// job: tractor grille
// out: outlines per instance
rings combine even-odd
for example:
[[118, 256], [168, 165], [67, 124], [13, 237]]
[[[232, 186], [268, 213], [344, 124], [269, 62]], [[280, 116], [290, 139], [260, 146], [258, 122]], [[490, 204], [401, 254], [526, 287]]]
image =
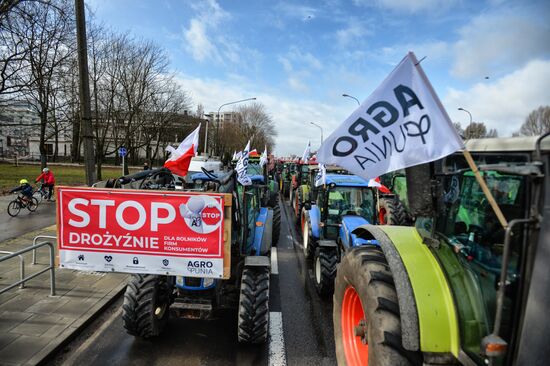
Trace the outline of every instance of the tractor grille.
[[185, 276], [184, 281], [185, 286], [192, 287], [200, 287], [201, 285], [201, 278], [187, 277], [186, 278]]

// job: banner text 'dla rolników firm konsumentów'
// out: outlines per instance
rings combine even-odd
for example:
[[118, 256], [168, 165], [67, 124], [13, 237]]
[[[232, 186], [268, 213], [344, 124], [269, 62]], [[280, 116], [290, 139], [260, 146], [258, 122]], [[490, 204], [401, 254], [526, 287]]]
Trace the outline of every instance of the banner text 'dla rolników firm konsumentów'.
[[185, 192], [166, 192], [65, 187], [58, 187], [57, 213], [59, 257], [61, 267], [91, 271], [142, 273], [199, 277], [223, 278], [224, 263], [224, 196], [220, 194], [196, 194]]

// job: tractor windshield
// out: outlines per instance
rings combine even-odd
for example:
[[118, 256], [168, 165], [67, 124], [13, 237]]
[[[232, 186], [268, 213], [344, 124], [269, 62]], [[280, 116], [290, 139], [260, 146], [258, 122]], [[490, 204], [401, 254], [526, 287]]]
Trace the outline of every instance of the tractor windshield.
[[[484, 195], [472, 172], [468, 172], [445, 177], [445, 189], [441, 214], [437, 221], [438, 232], [444, 235], [445, 241], [453, 252], [459, 267], [453, 266], [452, 273], [456, 273], [458, 267], [462, 277], [461, 284], [452, 285], [458, 303], [462, 340], [466, 351], [473, 357], [479, 358], [481, 338], [493, 330], [496, 304], [496, 294], [502, 261], [505, 232]], [[524, 176], [502, 174], [496, 171], [484, 171], [483, 175], [493, 196], [497, 202], [508, 222], [513, 219], [526, 217], [526, 184]], [[524, 248], [522, 230], [515, 230], [512, 239], [504, 311], [501, 327], [501, 336], [510, 343], [513, 332], [512, 326], [516, 299], [520, 298], [518, 278], [520, 274]], [[456, 276], [450, 282], [457, 281], [460, 276]], [[454, 260], [450, 259], [449, 264]]]
[[331, 189], [328, 194], [328, 224], [339, 224], [343, 215], [358, 215], [363, 217], [370, 222], [373, 222], [374, 208], [374, 198], [372, 189], [365, 187], [338, 187], [338, 186]]
[[247, 174], [250, 175], [263, 175], [263, 169], [259, 164], [259, 162], [249, 162], [247, 169]]

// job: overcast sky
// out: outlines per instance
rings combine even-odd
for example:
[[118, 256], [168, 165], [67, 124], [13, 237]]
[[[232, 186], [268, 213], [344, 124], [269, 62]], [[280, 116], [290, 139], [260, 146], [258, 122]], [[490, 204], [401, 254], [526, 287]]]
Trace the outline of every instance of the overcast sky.
[[280, 155], [292, 153], [301, 155], [309, 138], [314, 149], [320, 144], [319, 130], [310, 121], [323, 125], [325, 137], [357, 107], [356, 101], [340, 96], [345, 92], [363, 101], [410, 50], [420, 58], [427, 56], [422, 65], [452, 119], [465, 127], [469, 120], [468, 114], [456, 110], [461, 106], [472, 113], [474, 121], [481, 121], [498, 130], [500, 136], [508, 136], [518, 129], [528, 113], [540, 105], [550, 105], [550, 1], [462, 0], [336, 0], [297, 1], [251, 0], [86, 0], [98, 20], [114, 29], [157, 42], [166, 48], [171, 59], [171, 66], [195, 105], [202, 103], [207, 111], [216, 110], [223, 103], [255, 96], [265, 105], [275, 122], [278, 132], [276, 153]]

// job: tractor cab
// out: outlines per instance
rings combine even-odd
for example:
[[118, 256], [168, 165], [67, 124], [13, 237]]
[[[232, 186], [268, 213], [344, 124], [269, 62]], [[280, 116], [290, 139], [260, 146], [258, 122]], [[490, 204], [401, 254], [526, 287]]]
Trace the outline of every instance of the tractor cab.
[[[456, 300], [463, 348], [467, 355], [477, 363], [491, 362], [495, 365], [514, 365], [515, 348], [521, 339], [521, 325], [529, 288], [528, 280], [532, 268], [538, 235], [537, 222], [542, 211], [542, 198], [546, 195], [541, 164], [535, 161], [535, 138], [521, 138], [517, 139], [489, 139], [485, 141], [473, 140], [467, 144], [492, 195], [508, 223], [508, 230], [503, 228], [485, 196], [472, 171], [468, 169], [462, 156], [458, 154], [449, 157], [442, 162], [440, 179], [443, 183], [443, 190], [438, 201], [439, 213], [435, 221], [435, 231], [445, 245], [441, 252], [452, 252], [441, 261], [447, 271], [451, 271], [457, 275], [449, 277]], [[497, 343], [500, 349], [495, 350]]]

